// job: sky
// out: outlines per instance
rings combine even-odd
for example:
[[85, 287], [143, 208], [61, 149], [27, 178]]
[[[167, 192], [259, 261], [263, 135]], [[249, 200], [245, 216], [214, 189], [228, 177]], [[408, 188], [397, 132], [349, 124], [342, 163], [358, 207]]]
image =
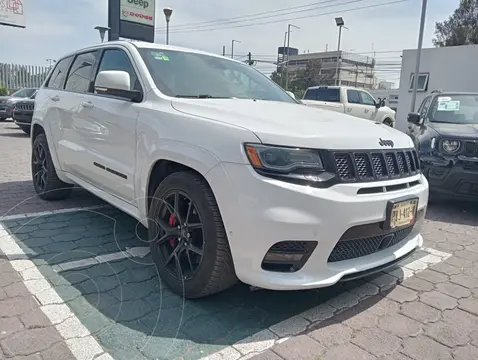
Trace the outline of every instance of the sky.
[[[234, 51], [237, 59], [243, 60], [249, 51], [254, 58], [266, 61], [275, 61], [278, 47], [283, 45], [288, 23], [301, 27], [291, 31], [290, 46], [298, 48], [300, 53], [333, 50], [337, 49], [338, 32], [334, 17], [342, 16], [348, 29], [343, 29], [341, 49], [375, 57], [377, 62], [377, 76], [384, 80], [398, 82], [400, 71], [400, 55], [402, 50], [417, 47], [422, 0], [297, 0], [293, 2], [286, 0], [203, 0], [195, 2], [190, 0], [156, 0], [156, 30], [155, 43], [165, 43], [163, 7], [173, 8], [170, 26], [170, 44], [200, 49], [221, 55], [224, 44], [228, 55], [231, 51], [231, 40], [239, 40]], [[100, 42], [99, 33], [93, 28], [98, 25], [107, 26], [107, 0], [24, 0], [26, 29], [0, 26], [0, 62], [16, 63], [32, 65], [48, 65], [47, 59], [55, 59], [68, 52]], [[460, 0], [432, 0], [428, 4], [423, 47], [432, 47], [435, 22], [446, 20], [458, 6]], [[269, 75], [275, 66], [262, 63], [257, 68]], [[244, 17], [225, 23], [224, 19]], [[280, 11], [292, 7], [296, 9]], [[214, 22], [221, 19], [222, 23]], [[259, 13], [265, 14], [252, 16]]]

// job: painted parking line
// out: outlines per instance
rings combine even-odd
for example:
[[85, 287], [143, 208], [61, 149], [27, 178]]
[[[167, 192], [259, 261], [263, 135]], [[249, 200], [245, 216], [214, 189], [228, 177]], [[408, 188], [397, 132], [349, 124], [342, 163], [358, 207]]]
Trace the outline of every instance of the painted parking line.
[[20, 273], [30, 291], [38, 298], [48, 317], [59, 329], [60, 334], [71, 342], [80, 339], [92, 347], [87, 356], [81, 355], [79, 345], [71, 351], [80, 359], [92, 358], [105, 349], [115, 360], [169, 359], [179, 357], [192, 360], [205, 359], [239, 359], [255, 355], [290, 337], [305, 330], [311, 323], [329, 318], [342, 311], [416, 273], [447, 258], [449, 254], [430, 249], [420, 249], [401, 265], [368, 279], [330, 288], [297, 292], [249, 291], [248, 287], [240, 285], [226, 292], [204, 299], [186, 301], [162, 286], [145, 243], [147, 234], [144, 228], [138, 228], [134, 219], [116, 210], [109, 208], [91, 212], [48, 213], [38, 217], [17, 217], [3, 222], [3, 229], [0, 234], [0, 249], [13, 258], [25, 253], [29, 260], [15, 260], [11, 262]]

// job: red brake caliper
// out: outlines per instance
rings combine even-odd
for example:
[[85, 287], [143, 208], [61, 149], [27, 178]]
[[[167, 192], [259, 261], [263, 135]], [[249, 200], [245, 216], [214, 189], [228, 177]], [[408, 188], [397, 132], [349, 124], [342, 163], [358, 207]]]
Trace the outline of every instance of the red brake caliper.
[[[175, 227], [177, 222], [176, 219], [176, 217], [172, 214], [171, 214], [168, 220], [168, 225], [172, 227]], [[169, 239], [169, 243], [172, 248], [176, 247], [175, 246], [175, 243], [176, 239], [174, 237], [170, 237]]]

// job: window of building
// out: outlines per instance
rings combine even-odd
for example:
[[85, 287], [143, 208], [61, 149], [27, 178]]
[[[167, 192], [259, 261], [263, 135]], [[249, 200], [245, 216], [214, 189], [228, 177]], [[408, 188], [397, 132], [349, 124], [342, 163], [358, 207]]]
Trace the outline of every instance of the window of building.
[[[428, 89], [429, 77], [429, 73], [420, 73], [418, 77], [418, 82], [417, 91], [420, 92], [426, 92]], [[409, 92], [413, 91], [413, 88], [415, 76], [413, 72], [410, 76], [409, 87]]]

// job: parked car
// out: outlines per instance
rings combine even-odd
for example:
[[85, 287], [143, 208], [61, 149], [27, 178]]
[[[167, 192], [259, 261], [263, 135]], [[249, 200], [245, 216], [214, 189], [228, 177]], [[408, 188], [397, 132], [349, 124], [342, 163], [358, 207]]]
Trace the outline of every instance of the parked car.
[[434, 92], [425, 98], [419, 108], [417, 113], [408, 114], [409, 128], [409, 133], [415, 142], [420, 158], [424, 174], [429, 181], [431, 194], [437, 197], [478, 201], [478, 93], [440, 92]]
[[231, 59], [199, 51], [150, 43], [118, 41], [103, 43], [61, 57], [36, 97], [31, 136], [33, 185], [40, 197], [49, 200], [66, 199], [75, 183], [134, 217], [147, 227], [152, 255], [161, 277], [174, 291], [190, 298], [202, 297], [227, 289], [239, 280], [255, 287], [282, 290], [320, 288], [380, 271], [411, 255], [423, 242], [420, 230], [428, 201], [428, 183], [420, 171], [420, 164], [410, 136], [393, 129], [346, 115], [301, 105], [271, 80], [250, 66]]
[[16, 102], [13, 109], [13, 119], [16, 125], [23, 131], [28, 134], [30, 134], [31, 127], [31, 123], [34, 109], [36, 92], [29, 98], [21, 100]]
[[39, 89], [35, 88], [23, 88], [8, 96], [0, 96], [0, 121], [4, 121], [8, 118], [11, 118], [13, 115], [13, 108], [15, 103], [23, 99], [28, 99]]
[[351, 115], [359, 118], [371, 120], [375, 122], [379, 122], [391, 127], [395, 127], [396, 112], [388, 107], [384, 105], [384, 100], [378, 101], [374, 99], [372, 95], [365, 90], [346, 86], [315, 86], [307, 89], [302, 100], [304, 104]]

